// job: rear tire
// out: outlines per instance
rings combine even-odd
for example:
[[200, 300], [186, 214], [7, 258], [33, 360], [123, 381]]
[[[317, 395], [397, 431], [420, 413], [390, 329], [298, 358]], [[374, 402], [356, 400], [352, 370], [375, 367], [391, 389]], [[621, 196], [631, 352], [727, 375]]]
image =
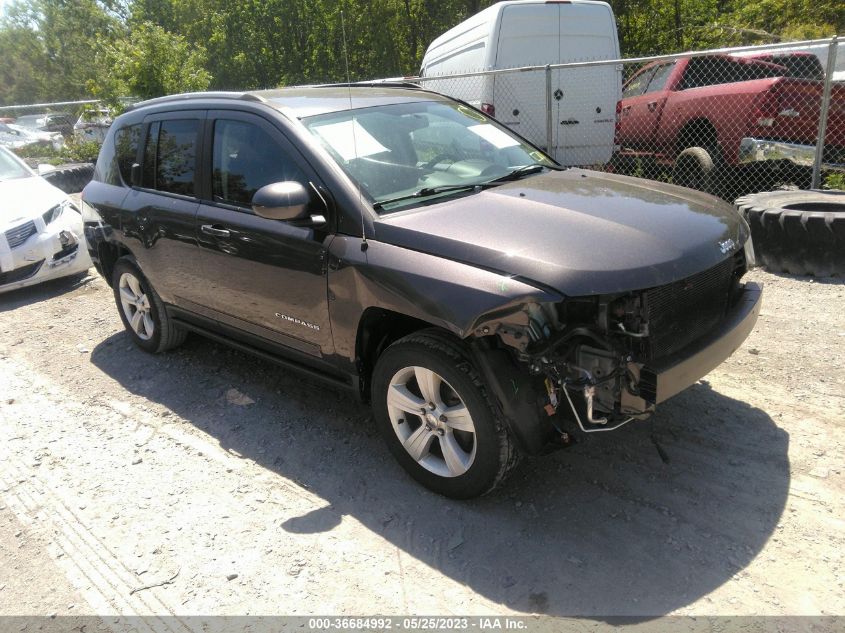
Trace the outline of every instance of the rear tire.
[[119, 314], [129, 336], [138, 347], [150, 353], [158, 353], [177, 347], [184, 342], [187, 332], [175, 324], [166, 311], [163, 303], [132, 257], [122, 257], [115, 263], [112, 274], [112, 287]]
[[713, 194], [716, 189], [716, 164], [710, 152], [703, 147], [691, 147], [682, 151], [675, 160], [672, 175], [672, 182], [677, 185]]
[[518, 462], [518, 454], [503, 420], [499, 418], [490, 402], [482, 379], [470, 361], [462, 343], [450, 336], [433, 330], [426, 330], [410, 335], [394, 343], [379, 357], [373, 373], [372, 400], [377, 425], [391, 452], [403, 468], [417, 481], [434, 492], [457, 499], [466, 499], [486, 494], [501, 484]]

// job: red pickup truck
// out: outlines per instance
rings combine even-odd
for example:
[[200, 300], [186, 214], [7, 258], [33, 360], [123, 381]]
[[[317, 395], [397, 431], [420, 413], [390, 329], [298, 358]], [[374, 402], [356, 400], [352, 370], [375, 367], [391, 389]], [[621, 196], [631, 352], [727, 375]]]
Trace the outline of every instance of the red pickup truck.
[[[814, 159], [823, 81], [790, 75], [796, 74], [782, 63], [723, 55], [711, 55], [651, 63], [627, 80], [620, 103], [616, 142], [620, 149], [614, 164], [630, 166], [633, 158], [641, 164], [670, 169], [675, 183], [731, 197], [744, 192], [769, 189], [778, 182], [789, 181], [807, 187]], [[830, 167], [845, 166], [845, 86], [833, 85], [823, 161]]]

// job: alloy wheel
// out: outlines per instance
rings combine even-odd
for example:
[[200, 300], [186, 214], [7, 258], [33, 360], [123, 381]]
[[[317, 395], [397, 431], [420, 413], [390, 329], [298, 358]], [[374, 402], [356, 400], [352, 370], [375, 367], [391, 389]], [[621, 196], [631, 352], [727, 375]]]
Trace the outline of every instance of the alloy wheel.
[[455, 477], [465, 474], [473, 464], [477, 448], [475, 428], [470, 412], [461, 396], [438, 373], [423, 367], [413, 366], [400, 369], [391, 379], [387, 394], [387, 411], [395, 433], [408, 454], [423, 468], [441, 477]]
[[138, 278], [130, 272], [124, 272], [119, 279], [119, 295], [122, 308], [127, 321], [134, 332], [140, 339], [146, 341], [151, 339], [154, 334], [155, 327], [151, 312], [151, 306], [149, 297], [144, 291]]

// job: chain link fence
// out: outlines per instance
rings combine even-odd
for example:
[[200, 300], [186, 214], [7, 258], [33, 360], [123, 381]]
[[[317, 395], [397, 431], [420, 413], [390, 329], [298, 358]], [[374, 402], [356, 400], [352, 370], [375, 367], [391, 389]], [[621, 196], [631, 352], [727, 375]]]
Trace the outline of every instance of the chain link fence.
[[663, 56], [574, 63], [415, 78], [421, 86], [461, 99], [487, 112], [565, 165], [578, 166], [676, 183], [731, 199], [750, 192], [784, 187], [817, 188], [827, 180], [835, 183], [845, 171], [845, 54], [836, 38], [764, 46], [703, 51]]

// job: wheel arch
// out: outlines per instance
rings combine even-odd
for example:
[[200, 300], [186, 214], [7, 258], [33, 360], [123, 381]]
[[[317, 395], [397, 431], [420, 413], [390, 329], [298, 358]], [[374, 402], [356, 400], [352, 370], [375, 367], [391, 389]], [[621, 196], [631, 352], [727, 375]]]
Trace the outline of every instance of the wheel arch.
[[97, 246], [97, 255], [99, 262], [100, 271], [105, 280], [110, 287], [112, 286], [112, 275], [115, 263], [121, 258], [128, 255], [132, 255], [130, 250], [120, 243], [102, 241]]
[[389, 346], [411, 334], [424, 331], [426, 335], [462, 345], [467, 359], [483, 377], [492, 402], [508, 426], [520, 450], [526, 454], [535, 455], [541, 452], [546, 441], [548, 428], [541, 424], [537, 405], [539, 393], [536, 382], [528, 373], [517, 366], [511, 354], [497, 341], [495, 336], [472, 336], [462, 339], [448, 329], [417, 318], [380, 308], [369, 308], [360, 320], [356, 351], [359, 379], [360, 396], [366, 402], [370, 401], [371, 378], [378, 358]]
[[685, 123], [679, 132], [677, 139], [674, 155], [676, 157], [684, 150], [691, 147], [702, 147], [709, 150], [719, 145], [719, 139], [718, 130], [708, 118], [704, 117], [696, 117]]
[[394, 342], [408, 335], [421, 330], [430, 329], [437, 329], [447, 332], [445, 329], [425, 320], [385, 308], [375, 307], [369, 307], [363, 312], [359, 321], [356, 335], [355, 350], [356, 363], [359, 375], [359, 386], [361, 398], [365, 401], [369, 401], [370, 397], [369, 389], [373, 370], [378, 358], [385, 349]]

